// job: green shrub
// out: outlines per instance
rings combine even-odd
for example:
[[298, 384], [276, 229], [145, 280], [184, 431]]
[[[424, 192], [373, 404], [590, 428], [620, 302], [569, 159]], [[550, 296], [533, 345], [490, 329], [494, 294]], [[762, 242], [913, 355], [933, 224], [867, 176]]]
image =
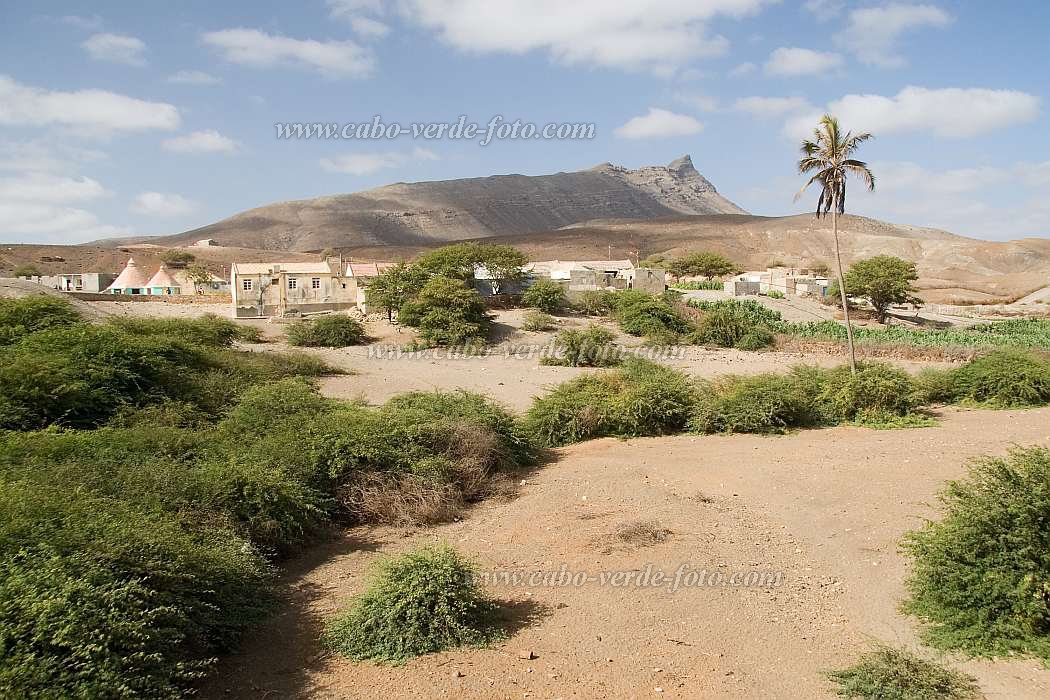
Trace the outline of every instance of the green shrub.
[[626, 290], [613, 295], [616, 317], [622, 330], [630, 335], [641, 336], [663, 333], [684, 333], [690, 330], [690, 324], [681, 317], [672, 304], [664, 299], [633, 290]]
[[237, 395], [254, 383], [299, 374], [314, 376], [330, 371], [319, 359], [274, 353], [246, 353], [209, 345], [193, 345], [174, 337], [182, 333], [203, 342], [231, 342], [224, 324], [213, 324], [222, 330], [217, 334], [211, 333], [211, 322], [195, 325], [179, 325], [169, 332], [147, 333], [152, 324], [135, 324], [130, 332], [112, 324], [96, 325], [85, 324], [33, 333], [14, 345], [0, 349], [0, 428], [29, 430], [57, 423], [68, 426], [89, 427], [101, 424], [118, 412], [134, 407], [173, 400], [187, 402], [214, 416], [224, 411]]
[[529, 311], [524, 315], [523, 330], [535, 332], [549, 331], [557, 327], [554, 317], [546, 313], [539, 311]]
[[734, 347], [741, 350], [750, 351], [755, 351], [767, 348], [773, 346], [776, 341], [775, 334], [767, 328], [763, 327], [758, 327], [747, 332], [736, 341]]
[[68, 327], [81, 322], [80, 314], [76, 310], [67, 300], [47, 295], [32, 295], [19, 298], [0, 298], [0, 346], [7, 345], [16, 342], [28, 334], [44, 330]]
[[300, 320], [290, 324], [286, 332], [289, 344], [293, 346], [322, 347], [338, 348], [362, 344], [367, 341], [363, 325], [358, 321], [345, 314], [334, 314], [326, 316], [321, 316], [315, 319], [308, 319]]
[[223, 347], [231, 347], [235, 341], [241, 339], [246, 333], [245, 328], [228, 319], [223, 319], [211, 313], [194, 319], [124, 317], [110, 320], [109, 324], [131, 335], [140, 336], [157, 336], [180, 341], [188, 344], [214, 348]]
[[613, 306], [614, 292], [607, 290], [588, 290], [580, 293], [574, 305], [577, 310], [586, 315], [593, 316], [605, 316], [612, 312]]
[[[717, 302], [690, 301], [689, 305], [704, 312], [694, 333], [689, 336], [689, 341], [696, 344], [713, 345], [726, 348], [737, 347], [739, 343], [752, 347], [764, 339], [771, 339], [773, 330], [778, 329], [781, 324], [780, 314], [752, 300], [739, 301], [731, 299]], [[753, 334], [752, 338], [744, 341], [745, 337]], [[768, 343], [759, 347], [766, 347], [773, 342]]]
[[556, 281], [545, 278], [541, 278], [534, 281], [522, 294], [522, 303], [526, 306], [536, 308], [543, 312], [554, 313], [566, 305], [566, 295], [564, 287]]
[[695, 389], [687, 377], [678, 371], [638, 358], [628, 358], [620, 368], [604, 374], [584, 376], [561, 384], [546, 396], [536, 399], [523, 420], [525, 430], [541, 444], [548, 446], [560, 446], [596, 437], [611, 436], [629, 437], [658, 435], [679, 432], [686, 424], [695, 395]]
[[1004, 458], [981, 458], [972, 464], [967, 478], [949, 483], [940, 498], [944, 512], [942, 520], [928, 522], [922, 529], [909, 533], [903, 541], [904, 550], [914, 559], [907, 585], [910, 596], [903, 609], [925, 621], [924, 640], [937, 647], [986, 656], [1032, 654], [1050, 663], [1050, 514], [1050, 449], [1035, 447], [1015, 450]]
[[785, 299], [785, 294], [778, 290], [773, 289], [769, 289], [765, 294], [768, 298], [775, 299]]
[[557, 335], [553, 343], [554, 354], [541, 359], [542, 364], [549, 365], [600, 367], [614, 366], [621, 362], [623, 351], [614, 342], [614, 333], [598, 325], [591, 325], [584, 330], [572, 329], [564, 330]]
[[926, 660], [906, 650], [879, 645], [874, 650], [864, 655], [851, 667], [826, 674], [837, 686], [837, 694], [844, 697], [868, 700], [969, 700], [982, 697], [977, 684], [973, 678], [941, 665]]
[[177, 395], [183, 385], [179, 367], [201, 364], [200, 353], [187, 345], [153, 336], [141, 337], [130, 335], [115, 328], [87, 324], [38, 332], [25, 337], [17, 344], [0, 350], [0, 428], [32, 429], [58, 422], [68, 425], [94, 425], [108, 418], [122, 406], [140, 402], [153, 394], [157, 397]]
[[133, 695], [179, 697], [203, 666], [202, 659], [229, 648], [247, 626], [261, 619], [273, 606], [266, 588], [271, 570], [251, 547], [221, 526], [191, 532], [172, 515], [138, 509], [115, 499], [72, 490], [61, 484], [4, 482], [0, 494], [0, 561], [4, 561], [0, 585], [0, 639], [5, 656], [0, 672], [0, 688], [5, 696], [112, 697]]
[[819, 425], [823, 419], [815, 403], [811, 387], [793, 375], [763, 374], [748, 377], [730, 376], [701, 387], [698, 400], [694, 403], [689, 420], [689, 430], [699, 433], [780, 433], [788, 429]]
[[495, 623], [498, 607], [485, 598], [475, 576], [474, 565], [447, 546], [417, 550], [382, 562], [375, 568], [370, 588], [352, 603], [350, 608], [327, 625], [323, 635], [325, 646], [353, 660], [373, 660], [399, 663], [414, 657], [463, 646], [482, 646], [503, 636]]
[[1050, 403], [1050, 359], [1043, 355], [1019, 349], [1001, 349], [982, 356], [951, 372], [949, 380], [951, 399], [987, 404], [998, 407], [1036, 406]]
[[399, 320], [408, 326], [417, 327], [421, 340], [432, 345], [452, 345], [483, 343], [491, 325], [482, 300], [476, 291], [460, 280], [437, 276], [430, 279], [422, 288], [416, 298], [404, 304], [399, 311]]
[[918, 405], [918, 394], [915, 383], [907, 372], [886, 363], [860, 363], [854, 376], [847, 365], [823, 372], [820, 378], [820, 389], [815, 398], [817, 404], [832, 423], [856, 420], [875, 420], [907, 415]]

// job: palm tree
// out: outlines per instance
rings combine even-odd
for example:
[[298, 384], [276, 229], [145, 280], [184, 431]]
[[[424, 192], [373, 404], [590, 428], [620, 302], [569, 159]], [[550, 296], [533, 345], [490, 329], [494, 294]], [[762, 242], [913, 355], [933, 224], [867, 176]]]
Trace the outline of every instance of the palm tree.
[[874, 190], [875, 178], [865, 162], [849, 158], [861, 144], [873, 136], [869, 133], [854, 134], [847, 132], [843, 135], [837, 119], [827, 113], [822, 117], [818, 126], [814, 131], [814, 140], [803, 140], [800, 148], [802, 156], [798, 163], [798, 169], [801, 174], [815, 173], [794, 197], [796, 202], [811, 184], [820, 183], [822, 189], [816, 210], [816, 217], [821, 218], [831, 214], [839, 287], [846, 325], [850, 366], [852, 374], [856, 374], [855, 346], [849, 314], [840, 250], [838, 230], [838, 216], [845, 213], [845, 204], [847, 175], [854, 175], [860, 178], [869, 190]]

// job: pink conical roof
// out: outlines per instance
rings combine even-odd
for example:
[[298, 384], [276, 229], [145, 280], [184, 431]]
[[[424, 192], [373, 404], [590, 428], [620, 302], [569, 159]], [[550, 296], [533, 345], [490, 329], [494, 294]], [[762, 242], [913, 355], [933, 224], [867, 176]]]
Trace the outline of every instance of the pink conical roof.
[[180, 285], [167, 270], [166, 266], [162, 263], [158, 270], [148, 282], [144, 286], [150, 288], [178, 288]]
[[145, 274], [139, 269], [133, 258], [129, 258], [125, 268], [107, 290], [120, 289], [140, 289], [147, 286], [147, 282]]

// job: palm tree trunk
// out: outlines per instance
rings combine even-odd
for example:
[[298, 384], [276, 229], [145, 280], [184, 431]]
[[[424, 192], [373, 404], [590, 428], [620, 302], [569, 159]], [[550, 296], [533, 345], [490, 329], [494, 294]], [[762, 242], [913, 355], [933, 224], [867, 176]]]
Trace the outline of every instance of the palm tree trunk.
[[837, 206], [832, 206], [833, 235], [840, 294], [846, 324], [849, 359], [851, 374], [856, 375], [856, 365], [854, 339], [849, 314], [847, 297], [839, 243]]

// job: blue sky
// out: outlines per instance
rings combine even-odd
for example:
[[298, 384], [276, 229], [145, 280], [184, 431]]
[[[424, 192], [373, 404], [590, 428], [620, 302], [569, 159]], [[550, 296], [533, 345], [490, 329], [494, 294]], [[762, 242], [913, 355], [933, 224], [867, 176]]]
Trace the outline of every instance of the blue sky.
[[[714, 0], [361, 0], [121, 2], [0, 2], [0, 242], [76, 243], [107, 236], [174, 233], [274, 201], [356, 191], [392, 182], [578, 170], [608, 161], [632, 167], [668, 162], [686, 152], [722, 193], [753, 213], [778, 216], [807, 210], [814, 196], [792, 203], [802, 178], [794, 174], [797, 142], [828, 108], [849, 127], [876, 133], [861, 153], [880, 178], [872, 196], [855, 187], [848, 203], [852, 212], [989, 239], [1050, 236], [1050, 151], [1046, 33], [1050, 23], [1050, 4], [1040, 0], [984, 1]], [[531, 123], [594, 123], [593, 140], [420, 140], [277, 140], [276, 122], [360, 123], [377, 115], [386, 123], [453, 122], [461, 115], [484, 126], [494, 116]]]

